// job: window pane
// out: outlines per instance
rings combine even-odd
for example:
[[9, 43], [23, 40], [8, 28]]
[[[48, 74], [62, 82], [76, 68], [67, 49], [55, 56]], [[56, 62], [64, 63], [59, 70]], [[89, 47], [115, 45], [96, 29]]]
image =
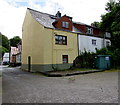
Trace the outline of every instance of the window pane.
[[65, 27], [65, 22], [62, 22], [62, 27]]
[[93, 29], [91, 27], [90, 34], [93, 34]]
[[110, 42], [108, 41], [106, 41], [106, 46], [110, 46]]
[[96, 40], [92, 39], [92, 44], [95, 45], [96, 45]]
[[66, 28], [70, 27], [69, 26], [69, 23], [67, 21], [66, 23]]
[[59, 38], [56, 34], [55, 39], [55, 44], [59, 44]]
[[67, 43], [67, 37], [65, 36], [63, 36], [63, 44], [66, 45]]
[[59, 44], [62, 44], [62, 36], [59, 36]]

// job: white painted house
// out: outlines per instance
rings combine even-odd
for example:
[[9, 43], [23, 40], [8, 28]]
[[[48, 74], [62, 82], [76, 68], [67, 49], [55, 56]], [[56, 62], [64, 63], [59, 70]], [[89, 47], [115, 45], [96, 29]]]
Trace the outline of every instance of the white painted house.
[[96, 49], [100, 49], [104, 47], [106, 47], [110, 45], [111, 45], [111, 41], [108, 39], [98, 37], [83, 35], [79, 34], [78, 37], [78, 44], [79, 54], [82, 52], [86, 51], [89, 52], [96, 52]]
[[73, 23], [75, 31], [79, 32], [78, 33], [78, 53], [80, 56], [81, 52], [86, 52], [84, 51], [91, 52], [96, 52], [96, 49], [100, 49], [111, 45], [111, 41], [110, 40], [111, 36], [110, 33], [106, 32], [104, 32], [101, 30], [93, 26], [87, 25], [79, 22], [75, 22]]

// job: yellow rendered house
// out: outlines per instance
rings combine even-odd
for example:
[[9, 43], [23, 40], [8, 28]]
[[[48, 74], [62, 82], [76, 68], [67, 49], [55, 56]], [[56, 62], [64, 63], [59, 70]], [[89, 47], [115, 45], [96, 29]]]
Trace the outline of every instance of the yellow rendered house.
[[33, 72], [39, 71], [38, 72], [50, 71], [59, 70], [68, 69], [72, 66], [73, 62], [78, 55], [78, 45], [77, 34], [73, 29], [72, 17], [66, 16], [67, 15], [61, 16], [61, 14], [58, 10], [58, 12], [56, 15], [52, 15], [44, 13], [28, 8], [27, 9], [27, 10], [23, 25], [22, 30], [22, 69], [25, 70]]

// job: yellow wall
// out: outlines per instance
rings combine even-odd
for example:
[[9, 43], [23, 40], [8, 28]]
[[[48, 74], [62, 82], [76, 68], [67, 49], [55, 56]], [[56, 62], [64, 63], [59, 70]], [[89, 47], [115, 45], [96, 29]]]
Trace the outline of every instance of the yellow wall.
[[[68, 63], [73, 63], [73, 60], [77, 57], [78, 53], [78, 49], [77, 38], [77, 34], [69, 32], [62, 31], [56, 30], [54, 32], [53, 38], [54, 36], [54, 39], [53, 44], [54, 42], [53, 47], [53, 56], [54, 54], [53, 59], [53, 64], [61, 64], [62, 62], [62, 55], [68, 55]], [[65, 36], [67, 36], [67, 45], [61, 45], [55, 44], [55, 34]]]
[[[73, 63], [73, 60], [77, 57], [78, 53], [77, 37], [77, 34], [69, 32], [62, 31], [58, 30], [56, 30], [45, 28], [45, 34], [44, 39], [47, 41], [44, 41], [44, 64], [62, 64], [62, 55], [68, 55], [68, 63]], [[67, 45], [56, 45], [55, 42], [55, 36], [56, 34], [59, 35], [67, 36]]]
[[[23, 28], [22, 45], [22, 64], [28, 64], [27, 59], [28, 56], [31, 56], [31, 64], [62, 64], [62, 55], [68, 55], [68, 63], [73, 63], [73, 61], [76, 57], [78, 54], [77, 34], [69, 32], [68, 32], [57, 30], [46, 28], [45, 28], [34, 19], [33, 18], [30, 13], [29, 10], [27, 10], [25, 19], [23, 24]], [[55, 45], [55, 34], [60, 35], [67, 36], [67, 45]]]
[[30, 13], [29, 10], [27, 10], [25, 18], [23, 25], [22, 40], [22, 64], [26, 64], [28, 63], [27, 61], [27, 57], [30, 56], [31, 56], [31, 63], [34, 64], [42, 64], [44, 60], [44, 56], [43, 58], [44, 53], [43, 48], [44, 48], [43, 43], [44, 39], [43, 41], [44, 37], [43, 39], [44, 33], [44, 27], [41, 25], [34, 19], [33, 18]]

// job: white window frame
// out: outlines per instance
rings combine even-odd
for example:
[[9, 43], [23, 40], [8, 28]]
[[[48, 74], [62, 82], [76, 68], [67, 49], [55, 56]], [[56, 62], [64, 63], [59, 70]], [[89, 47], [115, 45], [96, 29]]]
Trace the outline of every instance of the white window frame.
[[62, 23], [62, 27], [67, 28], [69, 28], [69, 22], [67, 22], [63, 21]]
[[67, 36], [59, 35], [55, 35], [55, 44], [62, 45], [67, 45]]
[[91, 28], [87, 27], [87, 32], [85, 33], [92, 34], [93, 34], [93, 28]]
[[109, 32], [105, 32], [105, 37], [110, 38], [111, 38], [111, 34]]
[[110, 42], [108, 41], [106, 41], [106, 47], [110, 46]]
[[92, 39], [92, 45], [97, 45], [97, 40], [96, 39]]

